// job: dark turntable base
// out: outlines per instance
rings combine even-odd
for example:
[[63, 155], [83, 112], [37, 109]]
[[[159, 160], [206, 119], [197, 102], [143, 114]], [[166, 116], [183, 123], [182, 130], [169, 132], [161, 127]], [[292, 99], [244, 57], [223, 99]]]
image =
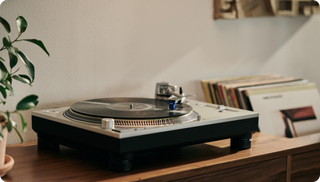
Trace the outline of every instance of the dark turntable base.
[[[170, 110], [167, 101], [157, 99], [137, 98], [106, 98], [102, 99], [96, 99], [78, 102], [69, 107], [38, 111], [34, 111], [32, 115], [32, 127], [38, 136], [38, 147], [48, 149], [58, 149], [60, 144], [73, 148], [89, 152], [103, 157], [108, 160], [109, 169], [113, 171], [130, 171], [133, 167], [134, 156], [164, 149], [202, 143], [224, 139], [231, 138], [230, 146], [239, 150], [251, 148], [251, 141], [252, 133], [258, 130], [258, 113], [231, 108], [220, 110], [217, 105], [205, 104], [199, 104], [194, 101], [189, 101], [188, 104], [178, 104], [176, 110]], [[114, 128], [106, 128], [103, 124], [103, 118], [114, 118]]]
[[35, 116], [32, 116], [32, 127], [38, 136], [38, 148], [54, 149], [58, 149], [60, 144], [73, 148], [89, 152], [109, 159], [109, 169], [113, 171], [117, 171], [121, 172], [126, 171], [130, 171], [133, 167], [132, 163], [135, 154], [167, 148], [184, 146], [229, 138], [231, 138], [231, 148], [242, 149], [247, 149], [251, 147], [251, 140], [252, 132], [257, 131], [258, 126], [258, 118], [253, 118], [219, 123], [211, 125], [201, 126], [177, 130], [138, 136], [120, 139], [79, 128], [60, 123]]

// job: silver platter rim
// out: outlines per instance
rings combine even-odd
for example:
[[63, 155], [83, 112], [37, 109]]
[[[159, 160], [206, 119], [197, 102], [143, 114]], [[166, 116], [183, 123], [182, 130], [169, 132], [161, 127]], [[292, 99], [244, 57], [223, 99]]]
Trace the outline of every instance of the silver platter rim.
[[[192, 110], [188, 113], [181, 116], [176, 116], [163, 118], [149, 119], [124, 119], [114, 118], [115, 127], [130, 127], [134, 128], [141, 127], [152, 127], [167, 126], [185, 123], [191, 122], [197, 120], [198, 114], [198, 113]], [[79, 113], [74, 111], [70, 108], [63, 113], [64, 118], [65, 117], [71, 120], [88, 124], [99, 125], [101, 125], [101, 121], [103, 117], [90, 116]]]

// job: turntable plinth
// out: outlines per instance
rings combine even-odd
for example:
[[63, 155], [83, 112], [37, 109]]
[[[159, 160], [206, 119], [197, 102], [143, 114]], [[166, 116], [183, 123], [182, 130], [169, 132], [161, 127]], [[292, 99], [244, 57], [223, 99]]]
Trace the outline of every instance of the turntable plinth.
[[[169, 148], [173, 148], [229, 138], [231, 139], [230, 147], [240, 149], [247, 149], [251, 147], [251, 139], [252, 133], [258, 130], [258, 113], [231, 108], [226, 107], [222, 113], [217, 105], [193, 101], [189, 101], [188, 104], [178, 105], [175, 111], [169, 110], [168, 105], [161, 100], [149, 99], [138, 99], [134, 98], [126, 99], [99, 99], [84, 101], [69, 108], [59, 108], [46, 110], [36, 111], [32, 113], [32, 128], [38, 134], [39, 148], [57, 148], [60, 144], [74, 148], [90, 152], [105, 158], [109, 158], [109, 169], [117, 171], [127, 171], [131, 170], [133, 156], [140, 156], [145, 153], [152, 152]], [[115, 119], [116, 129], [105, 129], [101, 128], [101, 119], [106, 117]], [[124, 126], [130, 129], [123, 132], [119, 132]], [[139, 106], [134, 110], [132, 110], [131, 104]], [[87, 110], [82, 109], [83, 106], [91, 108]]]

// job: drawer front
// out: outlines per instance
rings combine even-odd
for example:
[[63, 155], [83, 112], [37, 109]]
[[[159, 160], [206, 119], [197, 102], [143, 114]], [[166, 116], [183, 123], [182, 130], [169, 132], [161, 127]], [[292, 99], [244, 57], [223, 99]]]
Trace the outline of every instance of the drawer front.
[[176, 181], [182, 182], [189, 181], [206, 181], [233, 182], [239, 181], [243, 182], [244, 181], [248, 182], [252, 181], [253, 182], [262, 181], [271, 182], [269, 181], [278, 182], [276, 181], [282, 182], [286, 182], [286, 161], [287, 163], [286, 157], [265, 161], [237, 167], [219, 171], [214, 172], [182, 179]]
[[320, 176], [320, 150], [315, 150], [309, 152], [293, 155], [292, 154], [291, 169], [291, 182], [313, 182], [318, 180]]

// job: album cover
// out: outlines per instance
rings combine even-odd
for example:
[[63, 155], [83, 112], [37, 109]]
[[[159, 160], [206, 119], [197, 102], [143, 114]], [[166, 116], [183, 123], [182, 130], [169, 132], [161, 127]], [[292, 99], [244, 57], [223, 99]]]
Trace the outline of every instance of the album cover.
[[206, 102], [211, 103], [212, 103], [210, 96], [209, 87], [208, 86], [208, 82], [211, 80], [208, 79], [206, 80], [201, 80], [201, 85], [205, 96]]
[[241, 109], [252, 110], [251, 103], [250, 105], [249, 99], [246, 93], [246, 90], [259, 89], [271, 88], [276, 87], [280, 87], [294, 85], [299, 85], [304, 84], [309, 82], [308, 80], [302, 79], [293, 79], [295, 80], [291, 80], [282, 82], [270, 83], [253, 85], [247, 86], [243, 86], [235, 88], [235, 91], [239, 101], [240, 107]]
[[252, 108], [255, 112], [259, 112], [259, 128], [261, 132], [291, 138], [306, 135], [313, 133], [320, 132], [320, 97], [317, 89], [315, 83], [307, 83], [305, 84], [284, 86], [280, 87], [246, 90], [250, 100]]
[[219, 78], [205, 79], [201, 80], [202, 89], [203, 89], [205, 97], [207, 102], [217, 104], [225, 104], [224, 101], [225, 103], [224, 99], [222, 99], [223, 96], [221, 95], [222, 89], [220, 93], [217, 83], [222, 82], [229, 82], [227, 81], [233, 82], [239, 80], [243, 80], [261, 77], [271, 77], [269, 76], [275, 77], [279, 77], [282, 75], [276, 74], [272, 74], [269, 73], [265, 74], [253, 75], [239, 76], [229, 77]]
[[209, 81], [209, 89], [211, 89], [212, 96], [211, 96], [217, 103], [218, 104], [226, 105], [227, 106], [231, 106], [231, 104], [229, 101], [227, 94], [224, 94], [225, 91], [223, 87], [224, 84], [227, 84], [239, 82], [246, 82], [250, 80], [265, 79], [276, 78], [283, 77], [282, 75], [278, 74], [261, 74], [259, 75], [253, 75], [234, 77], [230, 77], [213, 79]]
[[291, 77], [277, 76], [279, 77], [273, 76], [268, 76], [270, 77], [265, 77], [250, 79], [251, 80], [240, 81], [229, 83], [222, 83], [221, 86], [223, 92], [222, 92], [226, 101], [226, 102], [228, 105], [229, 106], [237, 108], [240, 108], [239, 101], [237, 95], [235, 91], [235, 88], [243, 86], [247, 86], [271, 83], [274, 83], [288, 81], [294, 80], [295, 79]]

